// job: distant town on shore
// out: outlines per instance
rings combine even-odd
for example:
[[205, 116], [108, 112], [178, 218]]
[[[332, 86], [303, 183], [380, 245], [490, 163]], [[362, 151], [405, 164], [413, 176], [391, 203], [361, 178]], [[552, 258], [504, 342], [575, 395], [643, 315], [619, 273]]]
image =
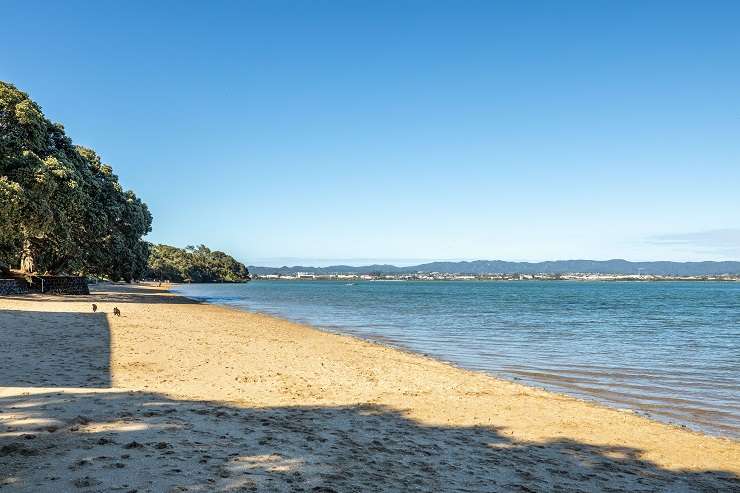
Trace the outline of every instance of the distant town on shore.
[[537, 262], [486, 261], [436, 262], [404, 267], [384, 264], [361, 266], [340, 265], [324, 267], [293, 266], [273, 267], [248, 266], [253, 279], [278, 280], [343, 280], [347, 281], [362, 280], [694, 280], [698, 281], [715, 280], [740, 281], [740, 262], [730, 261], [682, 262], [659, 261], [651, 262], [632, 262], [619, 259], [605, 261], [583, 260], [572, 260]]

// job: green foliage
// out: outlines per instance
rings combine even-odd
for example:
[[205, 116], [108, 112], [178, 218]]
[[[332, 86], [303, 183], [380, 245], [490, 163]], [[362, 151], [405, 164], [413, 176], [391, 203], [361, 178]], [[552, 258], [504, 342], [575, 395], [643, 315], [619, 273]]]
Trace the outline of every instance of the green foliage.
[[203, 245], [197, 247], [189, 246], [183, 249], [161, 244], [151, 246], [149, 261], [149, 278], [179, 282], [207, 283], [212, 282], [244, 282], [250, 279], [246, 266], [225, 253], [218, 251], [213, 251]]
[[123, 191], [111, 167], [102, 163], [95, 151], [74, 145], [65, 134], [63, 127], [46, 119], [39, 106], [11, 84], [0, 81], [0, 263], [19, 266], [26, 272], [50, 273], [71, 272], [104, 276], [115, 280], [140, 278], [145, 272], [149, 246], [140, 239], [151, 230], [152, 217], [146, 205], [130, 191]]

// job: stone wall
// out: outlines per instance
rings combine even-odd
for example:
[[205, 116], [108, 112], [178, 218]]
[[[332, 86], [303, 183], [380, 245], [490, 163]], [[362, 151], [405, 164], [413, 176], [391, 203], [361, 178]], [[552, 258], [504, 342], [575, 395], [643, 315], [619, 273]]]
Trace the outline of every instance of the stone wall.
[[19, 279], [0, 279], [0, 296], [4, 296], [24, 294], [28, 293], [28, 283], [23, 280]]
[[31, 290], [37, 292], [42, 292], [46, 294], [89, 295], [88, 283], [84, 277], [68, 276], [32, 276]]

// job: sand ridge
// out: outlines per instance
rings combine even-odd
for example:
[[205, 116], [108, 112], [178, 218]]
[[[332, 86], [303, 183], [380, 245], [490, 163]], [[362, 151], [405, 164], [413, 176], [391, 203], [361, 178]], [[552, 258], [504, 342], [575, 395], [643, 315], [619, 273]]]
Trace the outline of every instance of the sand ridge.
[[[642, 417], [468, 371], [425, 357], [271, 317], [203, 304], [147, 286], [102, 285], [88, 297], [0, 297], [0, 473], [0, 491], [572, 491], [740, 491], [740, 442], [715, 438], [648, 420]], [[122, 317], [112, 317], [113, 305], [121, 308]], [[93, 301], [102, 309], [94, 315], [89, 306]]]

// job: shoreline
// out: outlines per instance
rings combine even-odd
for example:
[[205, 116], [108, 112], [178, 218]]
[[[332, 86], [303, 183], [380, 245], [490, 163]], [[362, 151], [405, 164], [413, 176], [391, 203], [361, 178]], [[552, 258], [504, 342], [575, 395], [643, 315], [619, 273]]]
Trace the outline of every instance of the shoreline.
[[[430, 356], [261, 314], [199, 301], [148, 286], [98, 285], [91, 296], [0, 298], [1, 349], [11, 349], [0, 387], [0, 447], [20, 443], [26, 448], [46, 441], [45, 433], [59, 440], [59, 432], [38, 431], [40, 421], [60, 423], [65, 444], [81, 443], [110, 452], [113, 444], [89, 444], [89, 436], [136, 437], [144, 450], [174, 450], [194, 461], [175, 479], [160, 471], [173, 457], [155, 452], [138, 459], [137, 466], [152, 473], [155, 485], [140, 484], [141, 491], [160, 491], [157, 487], [173, 487], [188, 470], [187, 485], [206, 485], [210, 490], [225, 491], [236, 483], [247, 488], [275, 487], [278, 491], [320, 487], [336, 490], [404, 488], [497, 491], [511, 490], [514, 485], [531, 489], [631, 490], [648, 487], [688, 487], [688, 491], [728, 490], [740, 485], [740, 442], [655, 421], [629, 411], [625, 411], [453, 365]], [[0, 466], [0, 490], [43, 491], [89, 477], [107, 487], [124, 480], [112, 471], [72, 447], [68, 453], [51, 457], [38, 452], [60, 478], [50, 479], [35, 467], [40, 457], [11, 452], [9, 466]], [[195, 445], [202, 426], [212, 430], [206, 437], [230, 443], [239, 467], [227, 455], [220, 460], [203, 458], [199, 446], [215, 457], [217, 448]], [[125, 452], [115, 467], [125, 470], [137, 454]], [[148, 443], [169, 434], [173, 436], [162, 449]], [[182, 406], [198, 410], [196, 414], [160, 411]], [[90, 467], [69, 468], [72, 460], [91, 460]], [[124, 312], [121, 318], [108, 315], [113, 303]], [[89, 313], [90, 301], [97, 302], [105, 313]], [[97, 344], [99, 351], [109, 348], [103, 358], [90, 349]], [[159, 411], [148, 417], [144, 405], [140, 401]], [[32, 440], [18, 440], [30, 432], [38, 436]], [[207, 420], [220, 412], [223, 423]], [[68, 425], [81, 415], [85, 424]], [[35, 334], [23, 333], [28, 326], [34, 326]], [[436, 443], [445, 453], [431, 450]], [[43, 347], [53, 337], [53, 347]], [[41, 360], [36, 369], [30, 360]], [[108, 341], [99, 340], [107, 330]]]
[[[294, 278], [288, 277], [276, 278], [258, 277], [245, 282], [265, 281], [270, 282], [354, 282], [406, 282], [410, 283], [419, 282], [535, 282], [623, 282], [627, 283], [638, 282], [657, 282], [661, 283], [676, 282], [690, 282], [705, 283], [709, 282], [724, 283], [731, 283], [740, 282], [740, 277], [699, 279], [693, 278], [657, 278], [609, 277], [559, 278], [527, 278], [523, 279], [505, 278], [483, 278], [469, 279], [465, 278], [397, 279], [387, 279], [381, 278], [375, 279], [323, 277], [311, 278]], [[239, 284], [224, 282], [212, 284]]]
[[[471, 366], [454, 360], [454, 355], [440, 353], [432, 354], [425, 351], [423, 347], [415, 349], [401, 339], [395, 339], [380, 333], [365, 333], [323, 320], [326, 325], [317, 324], [304, 318], [294, 318], [281, 314], [279, 310], [267, 311], [251, 308], [241, 304], [218, 301], [220, 297], [212, 298], [194, 295], [189, 297], [186, 291], [178, 292], [179, 289], [186, 289], [187, 284], [174, 283], [170, 289], [175, 294], [198, 302], [276, 318], [285, 322], [301, 324], [325, 333], [345, 336], [377, 344], [384, 347], [423, 357], [446, 364], [463, 371], [470, 371], [497, 379], [571, 398], [622, 412], [627, 412], [682, 430], [688, 430], [711, 437], [740, 441], [740, 428], [728, 422], [702, 421], [698, 414], [688, 417], [690, 412], [714, 412], [696, 408], [686, 409], [679, 407], [643, 407], [635, 403], [635, 396], [627, 393], [618, 388], [599, 389], [594, 387], [584, 391], [583, 386], [588, 386], [588, 382], [580, 385], [554, 371], [550, 373], [538, 367], [530, 367], [531, 372], [552, 377], [539, 379], [526, 377], [527, 371], [521, 371], [526, 376], [520, 376], [515, 372], [507, 373], [503, 370]], [[341, 281], [317, 279], [313, 280], [302, 279], [295, 282], [303, 281], [321, 283], [325, 281], [341, 285]], [[430, 281], [405, 280], [404, 282], [415, 283], [436, 282]], [[685, 396], [679, 392], [673, 395], [679, 400]], [[398, 282], [389, 280], [366, 281], [367, 282]], [[516, 282], [514, 281], [480, 281], [484, 282]], [[615, 367], [612, 371], [619, 371], [623, 368]], [[660, 283], [682, 281], [655, 281]], [[592, 281], [598, 283], [611, 281]], [[735, 420], [731, 414], [728, 419]]]
[[687, 431], [704, 437], [730, 441], [740, 443], [740, 437], [736, 437], [702, 430], [698, 425], [694, 427], [678, 423], [646, 410], [615, 406], [597, 396], [586, 396], [582, 397], [542, 385], [537, 382], [513, 377], [485, 370], [479, 370], [468, 368], [454, 361], [414, 350], [390, 339], [379, 336], [366, 336], [356, 335], [343, 330], [336, 331], [311, 324], [305, 321], [295, 320], [276, 314], [212, 302], [175, 292], [170, 288], [166, 289], [174, 295], [182, 297], [199, 304], [209, 305], [275, 319], [287, 323], [298, 324], [325, 334], [336, 335], [353, 339], [359, 342], [368, 342], [388, 349], [402, 352], [411, 356], [419, 357], [433, 362], [447, 365], [456, 370], [489, 377], [504, 382], [521, 386], [528, 389], [546, 392], [562, 398], [571, 399], [589, 405], [593, 405], [622, 413], [627, 413], [682, 431]]

